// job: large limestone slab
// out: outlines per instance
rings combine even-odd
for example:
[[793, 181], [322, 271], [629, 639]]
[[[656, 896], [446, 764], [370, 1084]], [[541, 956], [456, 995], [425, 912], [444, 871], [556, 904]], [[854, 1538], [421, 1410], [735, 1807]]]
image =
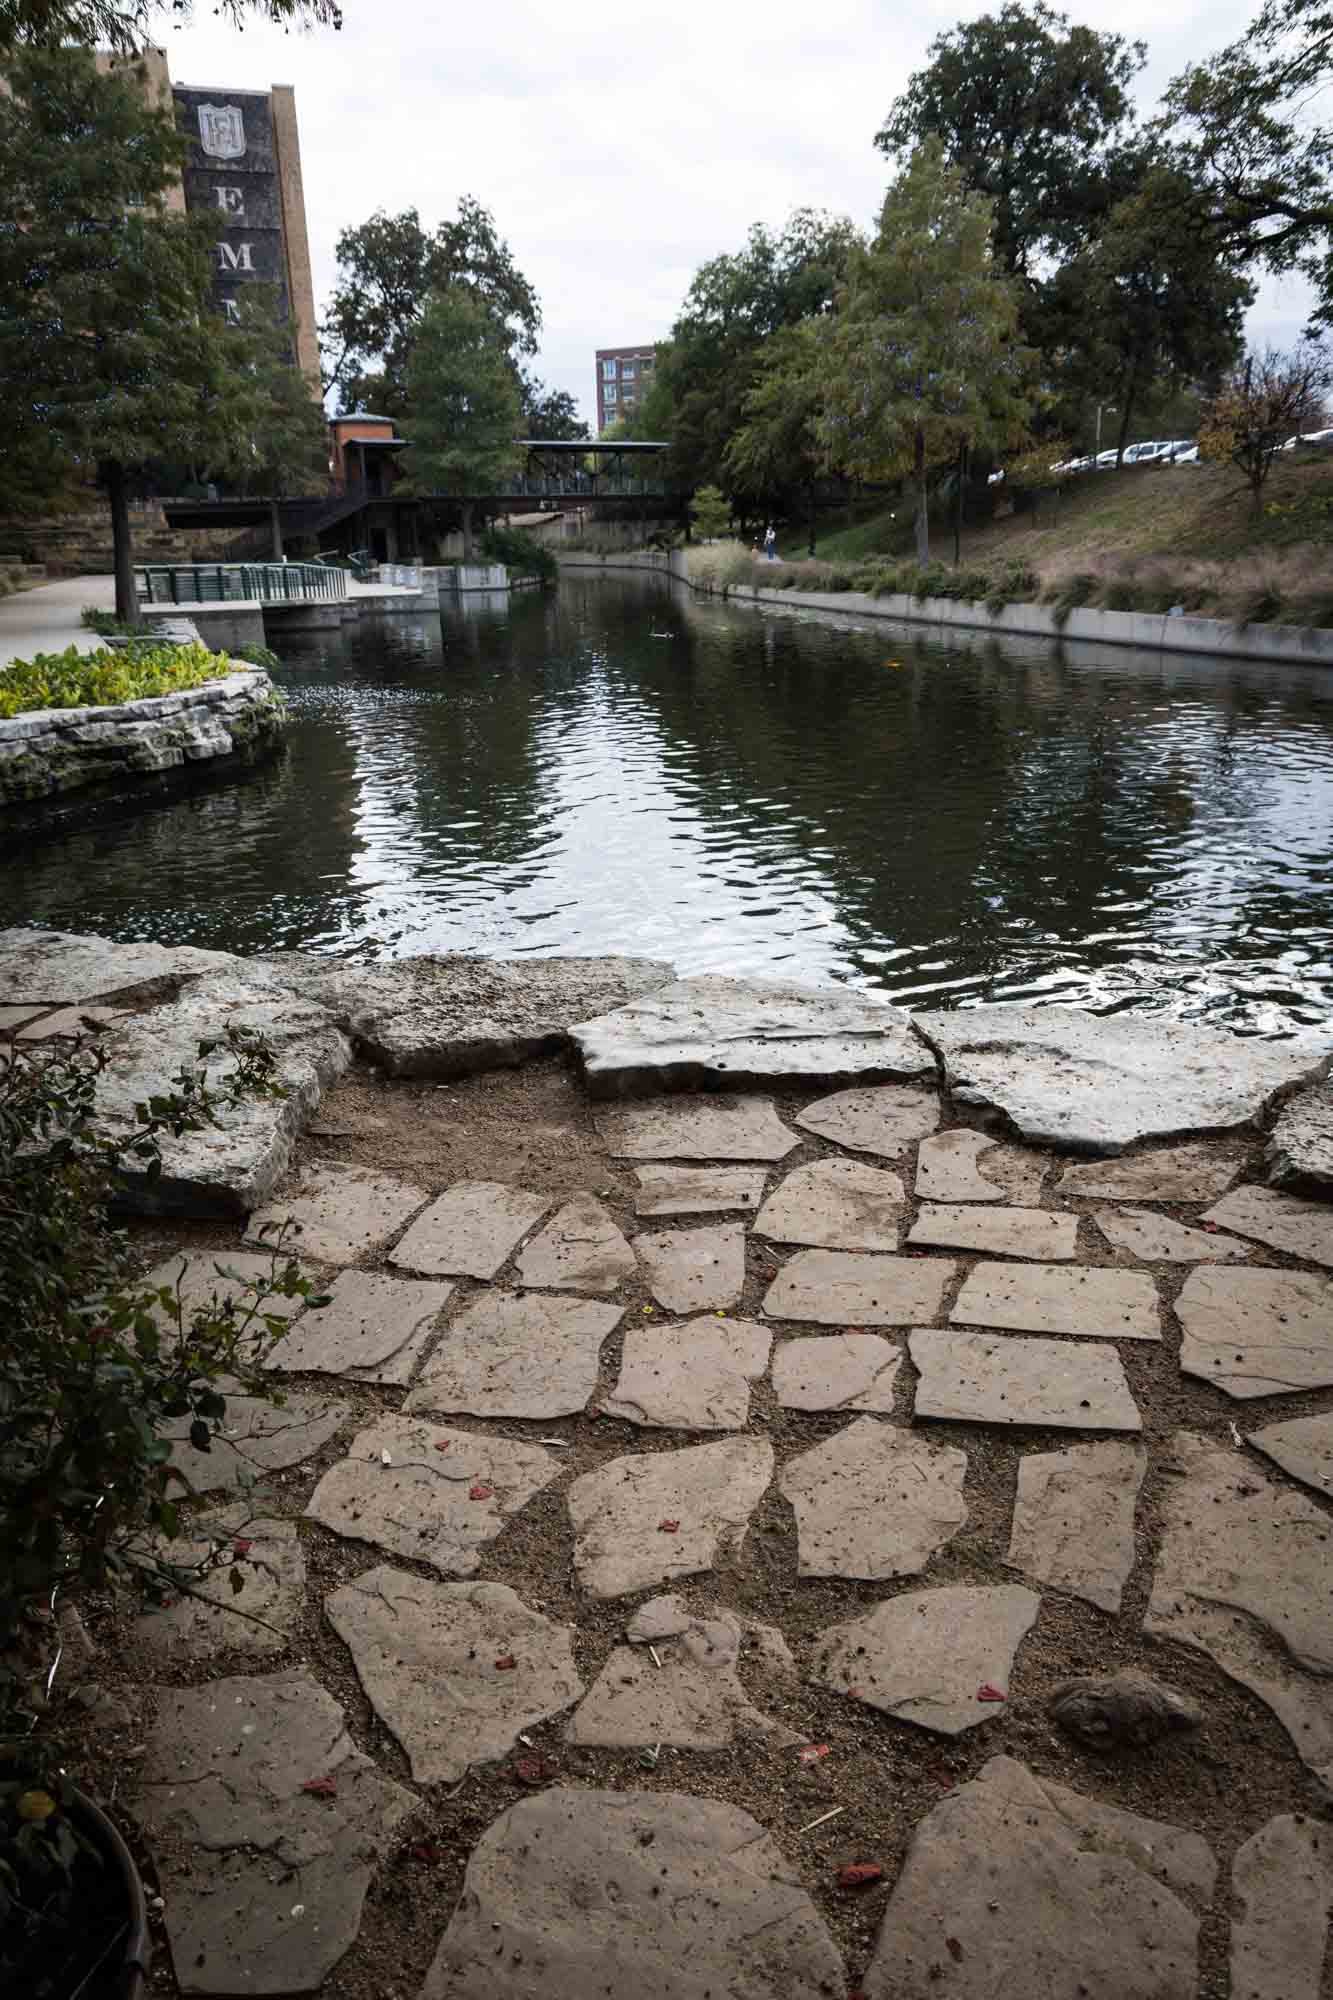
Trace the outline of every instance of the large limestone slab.
[[1183, 1330], [1180, 1365], [1184, 1373], [1209, 1381], [1233, 1397], [1241, 1399], [1333, 1385], [1333, 1283], [1310, 1273], [1221, 1267], [1192, 1270], [1174, 1308]]
[[1327, 1515], [1306, 1497], [1261, 1478], [1251, 1459], [1187, 1432], [1174, 1440], [1173, 1470], [1163, 1494], [1161, 1548], [1144, 1629], [1198, 1649], [1270, 1707], [1288, 1732], [1299, 1755], [1326, 1786], [1333, 1780], [1333, 1548]]
[[1112, 1247], [1125, 1250], [1140, 1260], [1197, 1263], [1244, 1259], [1250, 1254], [1248, 1246], [1235, 1238], [1187, 1227], [1152, 1210], [1132, 1209], [1104, 1209], [1097, 1212], [1094, 1219], [1101, 1234]]
[[74, 1005], [127, 992], [156, 982], [192, 979], [208, 971], [234, 969], [240, 962], [230, 953], [144, 942], [120, 942], [91, 935], [21, 928], [0, 932], [0, 1002], [10, 1005], [31, 1002]]
[[1293, 1257], [1333, 1268], [1333, 1205], [1326, 1201], [1312, 1201], [1251, 1184], [1233, 1190], [1207, 1212], [1202, 1220], [1257, 1241]]
[[756, 1212], [761, 1204], [765, 1176], [762, 1169], [735, 1167], [691, 1167], [667, 1165], [642, 1167], [635, 1170], [641, 1188], [635, 1203], [636, 1215], [650, 1217], [733, 1211]]
[[814, 1448], [788, 1461], [779, 1478], [779, 1489], [795, 1510], [798, 1540], [798, 1571], [801, 1576], [843, 1576], [871, 1580], [918, 1574], [966, 1523], [968, 1512], [963, 1493], [968, 1461], [961, 1450], [939, 1446], [866, 1415]]
[[915, 1416], [991, 1424], [1025, 1424], [1093, 1430], [1140, 1431], [1143, 1424], [1116, 1351], [1089, 1343], [1026, 1337], [1021, 1339], [971, 1332], [918, 1329], [909, 1338], [910, 1355], [920, 1375], [915, 1398]]
[[679, 1097], [601, 1108], [594, 1115], [599, 1136], [613, 1157], [635, 1160], [775, 1161], [787, 1155], [800, 1141], [780, 1121], [769, 1099], [743, 1094], [731, 1096]]
[[603, 1204], [593, 1196], [584, 1194], [564, 1204], [539, 1235], [526, 1244], [518, 1259], [519, 1282], [548, 1289], [604, 1294], [636, 1274], [635, 1254]]
[[699, 1430], [743, 1429], [749, 1421], [750, 1386], [766, 1369], [772, 1337], [770, 1329], [750, 1321], [716, 1317], [701, 1317], [676, 1326], [632, 1325], [625, 1334], [620, 1377], [602, 1407], [606, 1413], [645, 1426]]
[[865, 2000], [995, 2000], [999, 1992], [1077, 2000], [1195, 2000], [1198, 1922], [1194, 1909], [1210, 1900], [1215, 1864], [1198, 1835], [1084, 1797], [1004, 1756], [990, 1759], [976, 1778], [949, 1794], [919, 1824], [891, 1896], [870, 1965], [859, 1983]]
[[1327, 1080], [1297, 1094], [1283, 1106], [1265, 1155], [1271, 1181], [1281, 1186], [1309, 1186], [1327, 1194], [1333, 1187], [1333, 1081]]
[[983, 1007], [917, 1015], [914, 1024], [940, 1054], [952, 1092], [962, 1102], [1000, 1111], [1026, 1139], [1075, 1151], [1115, 1153], [1149, 1138], [1221, 1131], [1257, 1123], [1275, 1096], [1317, 1076], [1322, 1064], [1308, 1048], [1241, 1037], [1193, 1023], [1146, 1015], [1099, 1016], [1061, 1005]]
[[444, 1193], [413, 1223], [388, 1260], [397, 1267], [435, 1275], [469, 1276], [480, 1279], [493, 1278], [521, 1239], [551, 1206], [548, 1197], [494, 1182], [459, 1182]]
[[756, 1232], [775, 1241], [851, 1250], [896, 1251], [899, 1244], [899, 1221], [905, 1195], [899, 1176], [855, 1161], [829, 1158], [792, 1169], [766, 1201], [754, 1224]]
[[512, 961], [461, 955], [410, 958], [369, 968], [285, 954], [273, 960], [305, 992], [332, 1011], [370, 1059], [391, 1076], [447, 1079], [492, 1068], [517, 1065], [568, 1048], [573, 1024], [669, 982], [674, 970], [664, 962], [634, 958], [524, 958]]
[[877, 996], [840, 987], [817, 988], [778, 980], [734, 979], [712, 974], [683, 979], [573, 1029], [589, 1090], [596, 1097], [630, 1096], [648, 1091], [706, 1087], [795, 1086], [817, 1083], [866, 1083], [935, 1077], [935, 1063], [904, 1012]]
[[1161, 1340], [1157, 1288], [1150, 1274], [1115, 1268], [1049, 1265], [1015, 1265], [979, 1263], [968, 1276], [950, 1313], [950, 1323], [1111, 1339]]
[[1325, 1414], [1280, 1422], [1248, 1436], [1247, 1441], [1295, 1479], [1328, 1497], [1333, 1497], [1333, 1415]]
[[408, 1755], [413, 1779], [422, 1784], [458, 1782], [470, 1767], [506, 1756], [519, 1734], [569, 1707], [584, 1691], [573, 1662], [571, 1629], [554, 1623], [526, 1605], [510, 1587], [493, 1583], [442, 1584], [384, 1565], [360, 1575], [324, 1599], [328, 1620], [349, 1649], [367, 1699]]
[[203, 1493], [251, 1488], [267, 1474], [298, 1465], [328, 1444], [352, 1414], [347, 1404], [317, 1392], [285, 1391], [282, 1405], [236, 1392], [225, 1382], [219, 1385], [226, 1397], [226, 1410], [205, 1451], [190, 1442], [191, 1419], [188, 1413], [165, 1424], [160, 1435], [171, 1444], [171, 1465], [186, 1481], [186, 1490]]
[[596, 1598], [612, 1598], [712, 1568], [720, 1556], [738, 1554], [751, 1516], [771, 1479], [774, 1453], [766, 1440], [736, 1438], [670, 1451], [616, 1458], [573, 1481], [566, 1496], [576, 1536], [574, 1567], [581, 1586]]
[[485, 1417], [548, 1419], [584, 1410], [596, 1386], [601, 1346], [622, 1317], [622, 1308], [611, 1303], [532, 1293], [516, 1294], [497, 1291], [477, 1295], [442, 1338], [405, 1406], [410, 1411], [457, 1411]]
[[719, 1800], [664, 1794], [551, 1788], [508, 1808], [482, 1835], [469, 1859], [463, 1890], [417, 2000], [592, 2000], [592, 1995], [634, 1996], [634, 2000], [779, 2000], [825, 2000], [846, 1990], [846, 1973], [828, 1932], [796, 1874], [763, 1828], [741, 1809]]
[[812, 1249], [799, 1252], [789, 1260], [770, 1287], [764, 1301], [764, 1312], [775, 1318], [825, 1324], [903, 1326], [934, 1318], [958, 1267], [953, 1262]]
[[272, 1351], [266, 1366], [287, 1373], [324, 1373], [387, 1386], [405, 1386], [434, 1333], [440, 1316], [454, 1289], [451, 1284], [414, 1281], [350, 1269], [333, 1282], [329, 1305], [305, 1313]]
[[723, 1223], [695, 1229], [680, 1229], [640, 1235], [635, 1241], [645, 1280], [656, 1301], [670, 1311], [679, 1313], [726, 1308], [738, 1300], [745, 1281], [745, 1237], [742, 1223]]
[[847, 1148], [893, 1159], [919, 1139], [936, 1130], [941, 1112], [937, 1090], [909, 1085], [886, 1085], [841, 1091], [810, 1104], [795, 1120], [800, 1127]]
[[305, 1564], [294, 1520], [258, 1515], [244, 1503], [191, 1517], [176, 1539], [163, 1543], [157, 1551], [162, 1562], [181, 1573], [182, 1592], [136, 1621], [135, 1636], [155, 1658], [165, 1661], [195, 1661], [226, 1652], [264, 1658], [284, 1651], [305, 1602]]
[[1327, 1825], [1302, 1816], [1282, 1815], [1271, 1820], [1236, 1852], [1232, 1883], [1237, 1912], [1231, 1927], [1231, 1991], [1237, 2000], [1320, 2000], [1324, 1992], [1323, 1973], [1333, 1899], [1333, 1838]]
[[1038, 1594], [1018, 1584], [989, 1587], [951, 1586], [902, 1594], [876, 1605], [869, 1613], [828, 1630], [819, 1644], [811, 1678], [885, 1713], [943, 1735], [957, 1735], [995, 1718], [999, 1704], [980, 1690], [994, 1690], [1007, 1697], [1016, 1649], [1035, 1621], [1041, 1603]]
[[1041, 1155], [997, 1142], [995, 1136], [959, 1127], [923, 1140], [918, 1156], [915, 1190], [919, 1199], [954, 1203], [1003, 1202], [1026, 1207], [1039, 1202], [1048, 1163]]
[[1071, 1259], [1076, 1255], [1078, 1218], [1072, 1214], [1052, 1213], [1031, 1207], [990, 1207], [945, 1203], [924, 1203], [907, 1239], [909, 1244], [1026, 1258]]
[[737, 1737], [777, 1733], [781, 1740], [798, 1740], [750, 1704], [736, 1670], [743, 1639], [760, 1646], [770, 1663], [791, 1664], [783, 1642], [770, 1628], [745, 1624], [732, 1612], [720, 1608], [698, 1615], [673, 1596], [647, 1602], [627, 1627], [628, 1646], [617, 1647], [566, 1728], [566, 1739], [579, 1745], [626, 1748], [661, 1745], [700, 1750], [724, 1749]]
[[1098, 1197], [1137, 1202], [1185, 1203], [1216, 1199], [1234, 1182], [1243, 1164], [1243, 1150], [1234, 1143], [1201, 1141], [1162, 1147], [1121, 1157], [1083, 1162], [1066, 1168], [1056, 1188], [1064, 1196]]
[[449, 1576], [470, 1577], [478, 1568], [482, 1549], [501, 1532], [509, 1518], [563, 1471], [554, 1453], [511, 1439], [467, 1432], [390, 1413], [356, 1436], [347, 1458], [333, 1465], [317, 1485], [306, 1510], [307, 1517], [345, 1537], [370, 1543], [394, 1555], [423, 1562]]
[[300, 1232], [290, 1242], [293, 1251], [336, 1265], [349, 1265], [369, 1256], [401, 1230], [408, 1218], [428, 1200], [427, 1190], [363, 1168], [321, 1162], [304, 1172], [296, 1189], [254, 1213], [245, 1236], [248, 1242], [262, 1242], [266, 1231], [271, 1234], [288, 1218], [297, 1224]]
[[1027, 1455], [1019, 1461], [1016, 1499], [1007, 1563], [1046, 1584], [1086, 1599], [1104, 1610], [1117, 1611], [1135, 1558], [1135, 1509], [1146, 1468], [1146, 1456], [1140, 1447], [1118, 1441], [1076, 1445], [1058, 1452]]
[[[159, 1689], [157, 1718], [138, 1775], [123, 1797], [141, 1826], [156, 1864], [177, 1983], [184, 1994], [304, 1994], [320, 1986], [355, 1940], [370, 1879], [416, 1802], [409, 1792], [385, 1779], [351, 1741], [339, 1703], [304, 1672], [217, 1680], [197, 1687]], [[332, 1781], [318, 1796], [302, 1788], [321, 1777]]]
[[811, 1410], [860, 1410], [890, 1413], [894, 1406], [896, 1378], [903, 1358], [901, 1351], [879, 1335], [835, 1334], [792, 1338], [781, 1343], [774, 1356], [772, 1374], [775, 1397], [782, 1407]]

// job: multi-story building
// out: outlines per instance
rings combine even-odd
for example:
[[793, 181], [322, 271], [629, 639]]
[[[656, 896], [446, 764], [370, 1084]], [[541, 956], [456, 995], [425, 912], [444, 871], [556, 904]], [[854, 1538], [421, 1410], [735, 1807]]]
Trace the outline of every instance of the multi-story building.
[[622, 417], [632, 414], [651, 382], [657, 353], [653, 343], [596, 350], [595, 360], [597, 403], [597, 428], [599, 433]]

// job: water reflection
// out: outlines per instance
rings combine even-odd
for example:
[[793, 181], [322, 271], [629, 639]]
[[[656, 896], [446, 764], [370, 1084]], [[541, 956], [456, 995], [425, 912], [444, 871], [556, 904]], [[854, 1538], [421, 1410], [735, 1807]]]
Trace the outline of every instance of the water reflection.
[[1270, 1034], [1333, 1018], [1333, 680], [1319, 670], [1218, 664], [1105, 649], [923, 642], [919, 627], [857, 627], [845, 619], [761, 613], [696, 601], [657, 579], [566, 577], [558, 593], [463, 601], [436, 622], [397, 621], [289, 643], [283, 676], [293, 714], [289, 756], [248, 778], [150, 804], [113, 801], [47, 832], [0, 886], [0, 918], [243, 949], [302, 948], [375, 958], [425, 950], [655, 953], [686, 970], [764, 971], [874, 985], [916, 1005], [1033, 997], [1197, 1012]]

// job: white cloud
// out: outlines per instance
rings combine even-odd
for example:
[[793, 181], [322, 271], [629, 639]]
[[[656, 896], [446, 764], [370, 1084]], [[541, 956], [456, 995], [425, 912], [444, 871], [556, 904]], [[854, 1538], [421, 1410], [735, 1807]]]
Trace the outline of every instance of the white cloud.
[[[825, 207], [868, 224], [882, 196], [887, 171], [872, 136], [933, 35], [986, 8], [929, 3], [908, 13], [870, 0], [770, 0], [759, 6], [728, 0], [642, 0], [630, 7], [603, 0], [502, 0], [488, 9], [423, 6], [408, 0], [346, 0], [343, 32], [284, 33], [256, 25], [239, 34], [207, 16], [205, 0], [195, 23], [164, 36], [176, 81], [262, 88], [275, 81], [295, 84], [317, 299], [332, 286], [336, 234], [374, 211], [416, 205], [431, 225], [468, 192], [487, 204], [542, 300], [545, 323], [539, 372], [592, 413], [594, 348], [664, 336], [699, 262], [740, 245], [752, 221], [778, 226], [797, 205]], [[1073, 3], [1074, 19], [1149, 41], [1151, 59], [1142, 99], [1149, 108], [1172, 73], [1240, 32], [1253, 11], [1249, 0], [1196, 1], [1164, 22], [1158, 8]], [[1253, 319], [1259, 337], [1289, 339], [1303, 320], [1304, 292], [1293, 283], [1265, 285]]]

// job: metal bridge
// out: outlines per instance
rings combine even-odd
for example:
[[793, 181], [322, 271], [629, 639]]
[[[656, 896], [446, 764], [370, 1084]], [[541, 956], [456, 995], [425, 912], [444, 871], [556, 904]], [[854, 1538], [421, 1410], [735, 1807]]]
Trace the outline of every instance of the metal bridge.
[[146, 564], [135, 569], [138, 600], [144, 606], [242, 602], [268, 606], [347, 598], [346, 572], [332, 565], [294, 562], [288, 563]]

